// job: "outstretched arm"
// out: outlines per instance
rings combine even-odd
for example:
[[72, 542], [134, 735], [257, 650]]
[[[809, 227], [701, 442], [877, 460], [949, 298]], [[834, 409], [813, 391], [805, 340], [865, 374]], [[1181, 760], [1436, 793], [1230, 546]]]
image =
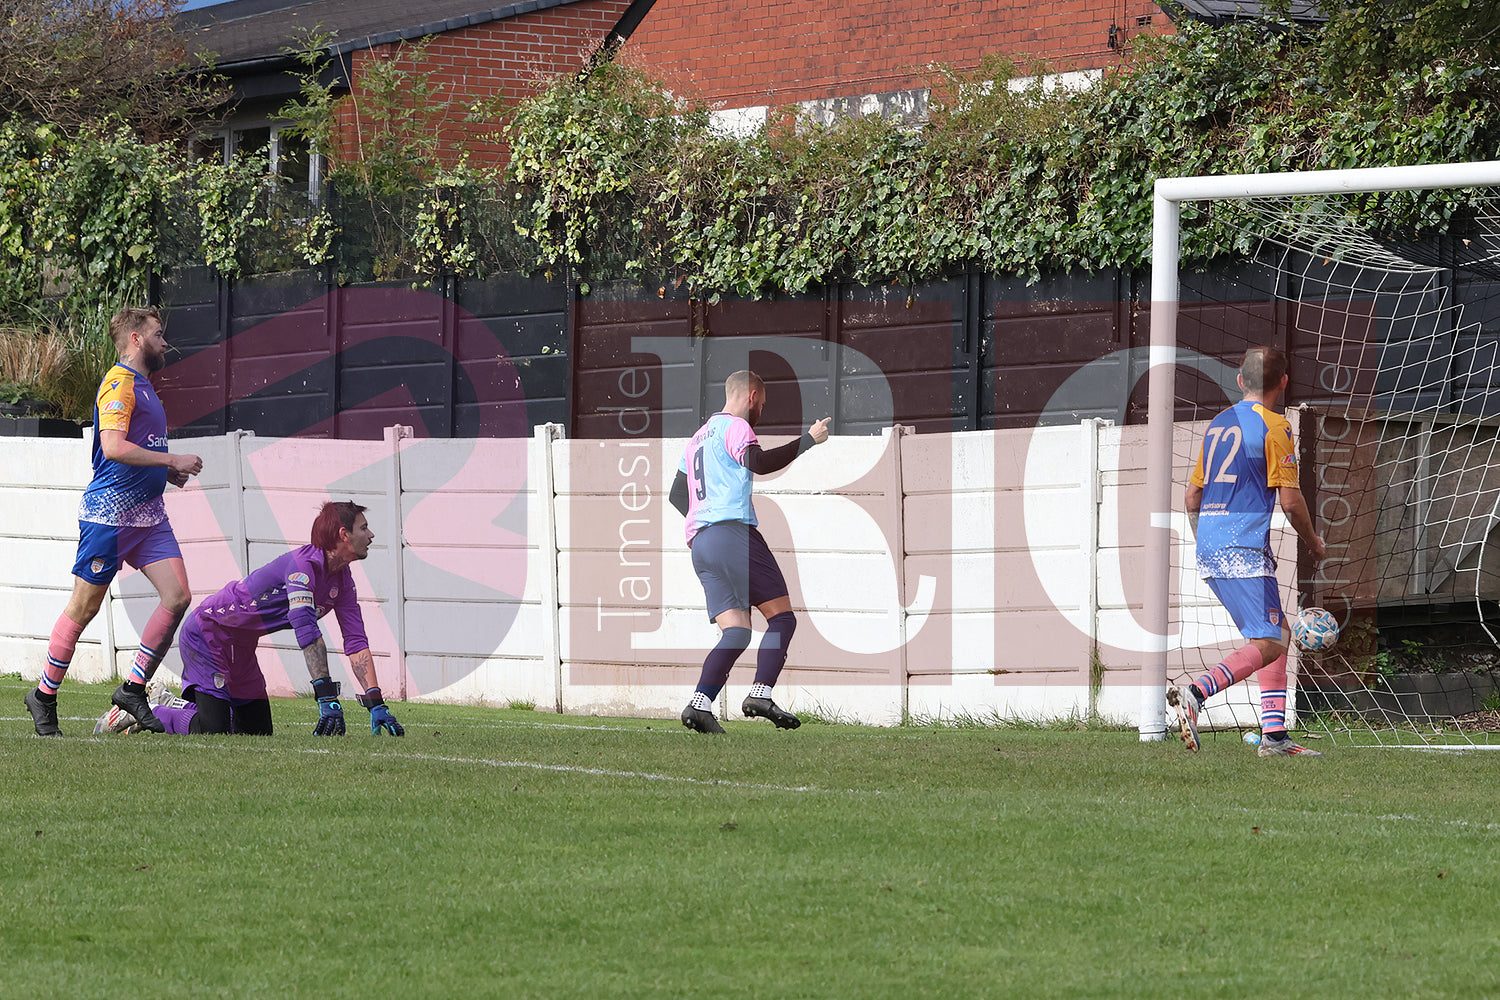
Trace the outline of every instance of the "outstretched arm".
[[371, 651], [366, 648], [349, 654], [348, 659], [352, 671], [362, 690], [367, 692], [374, 688], [378, 691], [378, 683]]
[[404, 730], [384, 702], [357, 598], [357, 592], [351, 578], [340, 589], [340, 596], [336, 599], [335, 610], [344, 639], [346, 656], [360, 692], [358, 699], [360, 705], [369, 711], [372, 736], [387, 731], [396, 736], [404, 736]]
[[404, 736], [404, 728], [396, 719], [384, 701], [378, 682], [372, 654], [368, 647], [347, 654], [350, 666], [363, 692], [357, 700], [370, 712], [371, 735], [380, 735], [384, 730], [395, 736]]
[[321, 636], [311, 644], [302, 648], [309, 675], [316, 686], [319, 681], [330, 681], [330, 675], [327, 648], [324, 640]]
[[745, 450], [744, 465], [751, 472], [757, 474], [767, 474], [779, 471], [789, 465], [798, 455], [827, 440], [830, 418], [824, 418], [813, 423], [800, 438], [769, 450], [762, 450], [758, 444], [752, 444]]

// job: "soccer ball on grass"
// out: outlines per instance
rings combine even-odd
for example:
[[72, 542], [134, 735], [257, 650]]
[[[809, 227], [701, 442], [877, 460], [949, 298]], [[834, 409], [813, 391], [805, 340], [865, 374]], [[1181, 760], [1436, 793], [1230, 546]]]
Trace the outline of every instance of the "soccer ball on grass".
[[1337, 643], [1339, 635], [1339, 627], [1335, 618], [1325, 609], [1313, 607], [1301, 610], [1292, 624], [1292, 635], [1298, 647], [1304, 651], [1313, 653], [1324, 652], [1330, 649]]

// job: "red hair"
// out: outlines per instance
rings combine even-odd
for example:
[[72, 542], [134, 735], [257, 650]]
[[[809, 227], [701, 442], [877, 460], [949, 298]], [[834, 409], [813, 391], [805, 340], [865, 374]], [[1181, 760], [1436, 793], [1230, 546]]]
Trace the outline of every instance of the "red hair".
[[352, 532], [357, 516], [368, 509], [352, 501], [330, 501], [323, 505], [313, 523], [310, 535], [311, 543], [326, 552], [331, 551], [339, 544], [341, 528]]

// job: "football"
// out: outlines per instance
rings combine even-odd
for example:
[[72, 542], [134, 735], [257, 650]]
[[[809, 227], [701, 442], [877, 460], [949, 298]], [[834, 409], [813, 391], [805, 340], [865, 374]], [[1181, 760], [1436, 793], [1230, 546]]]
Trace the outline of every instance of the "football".
[[1339, 627], [1335, 618], [1325, 609], [1314, 607], [1301, 610], [1292, 625], [1292, 635], [1299, 648], [1308, 652], [1324, 652], [1330, 649], [1336, 644], [1339, 634]]

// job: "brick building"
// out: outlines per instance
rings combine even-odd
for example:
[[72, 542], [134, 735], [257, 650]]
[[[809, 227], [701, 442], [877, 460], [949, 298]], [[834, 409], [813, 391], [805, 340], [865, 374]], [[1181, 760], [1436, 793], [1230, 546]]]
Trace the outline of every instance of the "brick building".
[[228, 79], [236, 105], [224, 128], [198, 142], [199, 156], [228, 156], [267, 149], [275, 172], [316, 192], [321, 166], [301, 142], [281, 133], [285, 124], [277, 112], [299, 94], [299, 77], [306, 69], [294, 54], [316, 38], [329, 57], [320, 78], [341, 96], [338, 112], [342, 141], [348, 146], [358, 145], [368, 132], [361, 104], [372, 61], [393, 59], [406, 68], [420, 67], [440, 89], [442, 107], [436, 110], [441, 148], [451, 157], [468, 148], [476, 162], [499, 159], [499, 151], [484, 139], [491, 127], [466, 122], [470, 105], [497, 96], [514, 101], [537, 89], [539, 82], [579, 69], [585, 54], [617, 23], [629, 0], [528, 0], [505, 7], [479, 9], [484, 0], [429, 0], [415, 4], [401, 0], [235, 0], [180, 14], [179, 30], [190, 48], [210, 55], [217, 71]]
[[1139, 31], [1171, 30], [1167, 16], [1153, 0], [1061, 0], [1055, 2], [919, 3], [908, 0], [784, 0], [748, 6], [732, 0], [659, 0], [626, 47], [627, 56], [676, 87], [701, 94], [719, 107], [754, 112], [766, 107], [800, 103], [821, 116], [883, 108], [921, 116], [934, 63], [969, 71], [989, 55], [1009, 56], [1019, 67], [1057, 74], [1090, 73], [1117, 67], [1129, 58], [1129, 39]]
[[[345, 143], [358, 144], [367, 125], [360, 116], [361, 84], [374, 60], [393, 59], [417, 67], [416, 46], [423, 47], [420, 66], [441, 89], [440, 142], [448, 156], [466, 148], [475, 162], [493, 162], [504, 154], [486, 138], [494, 125], [465, 122], [470, 105], [495, 97], [518, 101], [550, 77], [579, 71], [603, 38], [629, 16], [639, 19], [619, 57], [664, 80], [675, 89], [707, 99], [728, 121], [754, 125], [769, 107], [799, 104], [816, 116], [898, 111], [914, 118], [923, 117], [933, 63], [969, 70], [990, 54], [1001, 54], [1034, 72], [1096, 75], [1130, 59], [1131, 39], [1142, 32], [1172, 30], [1171, 20], [1154, 0], [999, 0], [993, 3], [918, 3], [911, 0], [777, 0], [755, 4], [723, 0], [532, 0], [501, 7], [482, 8], [483, 0], [236, 0], [182, 14], [181, 30], [194, 48], [210, 52], [235, 89], [239, 104], [228, 128], [203, 145], [206, 156], [268, 146], [279, 172], [316, 187], [318, 165], [281, 134], [276, 111], [297, 93], [295, 59], [287, 52], [318, 31], [333, 35], [325, 44], [332, 58], [324, 79], [354, 99], [341, 102], [340, 119]], [[1193, 0], [1199, 16], [1213, 15], [1208, 3]]]

